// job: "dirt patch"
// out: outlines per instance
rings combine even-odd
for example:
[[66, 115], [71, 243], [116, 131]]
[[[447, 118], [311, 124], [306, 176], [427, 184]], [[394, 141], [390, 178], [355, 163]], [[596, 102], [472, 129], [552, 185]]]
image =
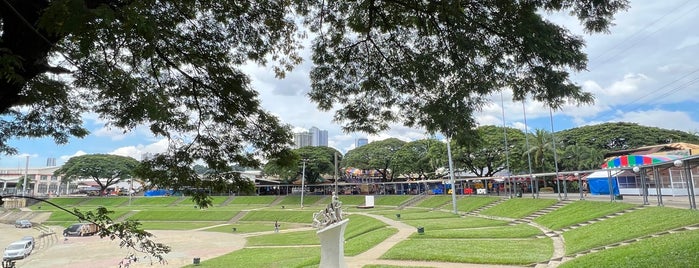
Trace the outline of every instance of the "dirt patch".
[[[97, 236], [87, 237], [69, 237], [65, 240], [61, 234], [62, 227], [51, 227], [59, 235], [52, 235], [39, 238], [40, 232], [33, 229], [18, 229], [10, 225], [0, 224], [0, 245], [4, 246], [27, 235], [32, 235], [36, 237], [37, 243], [35, 251], [27, 259], [16, 261], [17, 267], [55, 268], [68, 267], [74, 268], [79, 267], [118, 267], [120, 261], [130, 253], [130, 251], [119, 247], [119, 241], [112, 241], [106, 238], [102, 239]], [[160, 264], [156, 263], [151, 266], [151, 262], [141, 254], [135, 254], [140, 259], [129, 267], [181, 267], [192, 263], [194, 258], [199, 258], [203, 261], [243, 248], [246, 241], [241, 235], [215, 232], [199, 231], [171, 231], [155, 230], [150, 232], [154, 234], [154, 241], [165, 244], [171, 247], [172, 251], [164, 256], [168, 264]]]

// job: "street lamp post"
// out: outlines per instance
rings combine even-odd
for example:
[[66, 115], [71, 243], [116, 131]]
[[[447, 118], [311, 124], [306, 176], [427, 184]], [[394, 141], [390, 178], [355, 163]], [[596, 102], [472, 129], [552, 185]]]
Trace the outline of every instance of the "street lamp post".
[[304, 201], [305, 183], [305, 174], [306, 162], [309, 160], [307, 159], [303, 159], [302, 161], [303, 163], [302, 174], [302, 178], [301, 197], [301, 208], [305, 207], [304, 206]]
[[133, 179], [131, 179], [129, 180], [130, 184], [130, 187], [128, 192], [129, 194], [129, 206], [131, 206], [132, 202], [132, 197], [134, 193], [133, 183]]
[[582, 179], [579, 173], [577, 172], [575, 172], [574, 175], [578, 180], [579, 184], [578, 185], [580, 197], [580, 200], [584, 200], [583, 192], [583, 188]]
[[451, 154], [450, 137], [447, 137], [447, 146], [448, 160], [449, 168], [450, 182], [452, 189], [452, 202], [453, 212], [454, 214], [458, 214], [458, 212], [456, 204], [456, 193], [455, 178], [454, 173], [452, 156]]

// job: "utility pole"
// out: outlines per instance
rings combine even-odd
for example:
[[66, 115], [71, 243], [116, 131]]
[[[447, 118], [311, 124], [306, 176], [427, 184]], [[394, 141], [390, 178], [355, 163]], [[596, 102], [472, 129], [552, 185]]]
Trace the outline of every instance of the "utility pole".
[[305, 174], [306, 162], [309, 160], [305, 158], [303, 159], [302, 160], [303, 164], [302, 173], [301, 199], [301, 208], [305, 207], [304, 206], [304, 201], [305, 183]]

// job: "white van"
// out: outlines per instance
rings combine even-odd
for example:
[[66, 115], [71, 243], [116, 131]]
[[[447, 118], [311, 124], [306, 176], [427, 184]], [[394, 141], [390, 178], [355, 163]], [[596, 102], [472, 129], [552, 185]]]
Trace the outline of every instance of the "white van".
[[21, 241], [17, 241], [12, 243], [5, 248], [4, 253], [3, 260], [12, 260], [23, 259], [32, 253], [34, 246], [33, 240], [23, 240]]

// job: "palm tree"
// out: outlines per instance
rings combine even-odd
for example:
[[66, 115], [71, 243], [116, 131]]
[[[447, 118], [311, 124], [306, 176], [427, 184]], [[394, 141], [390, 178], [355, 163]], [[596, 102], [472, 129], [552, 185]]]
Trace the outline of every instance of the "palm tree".
[[549, 132], [543, 129], [536, 129], [534, 134], [530, 134], [530, 145], [529, 149], [522, 155], [526, 157], [529, 153], [532, 157], [532, 162], [534, 170], [541, 172], [545, 172], [547, 168], [552, 166], [552, 163], [548, 162], [546, 158], [549, 158], [553, 151], [553, 145], [551, 141]]

